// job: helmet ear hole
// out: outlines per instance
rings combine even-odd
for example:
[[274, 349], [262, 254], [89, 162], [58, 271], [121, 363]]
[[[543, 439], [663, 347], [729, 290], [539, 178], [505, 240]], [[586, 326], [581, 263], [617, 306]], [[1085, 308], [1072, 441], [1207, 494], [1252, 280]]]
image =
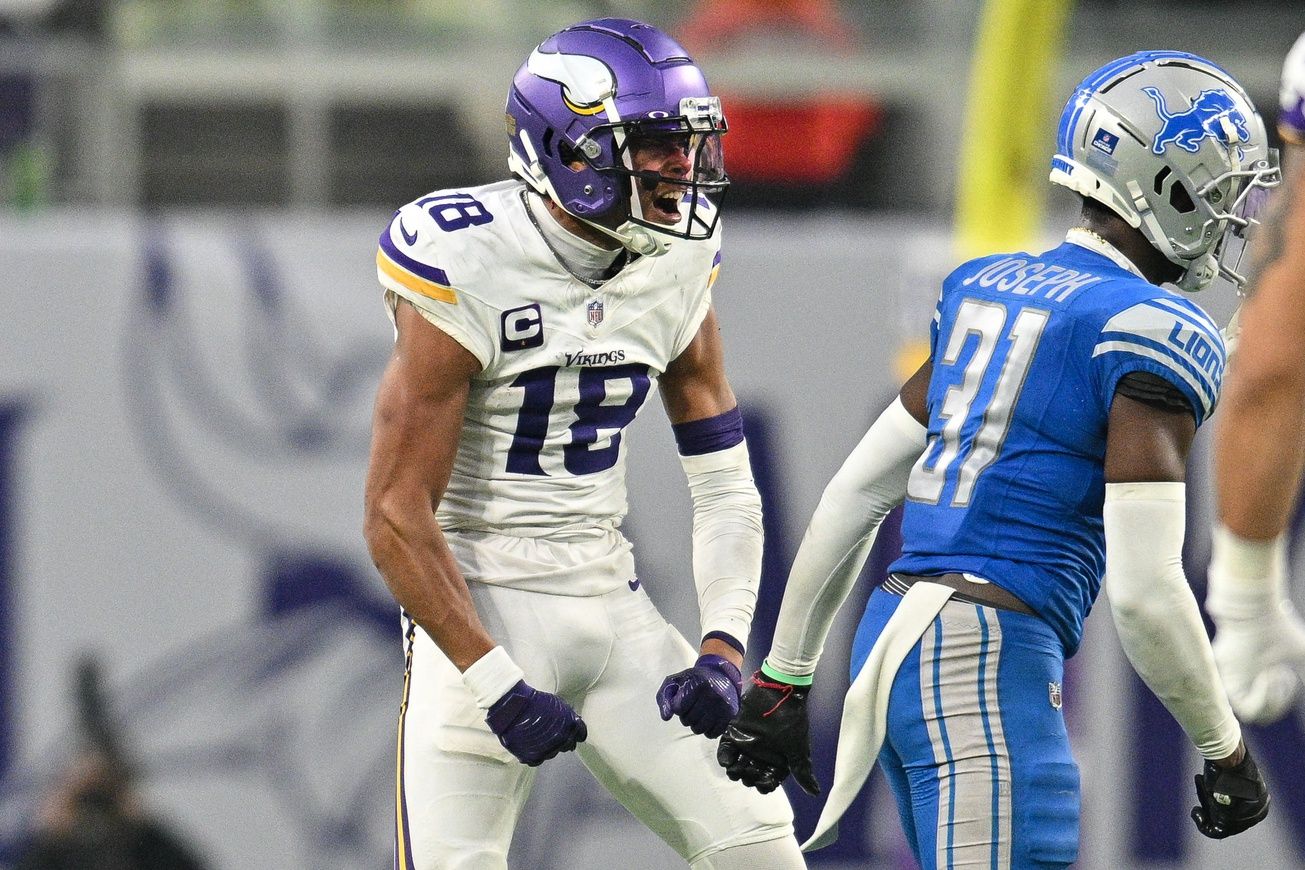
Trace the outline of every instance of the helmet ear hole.
[[[1168, 197], [1170, 206], [1179, 214], [1187, 214], [1196, 210], [1196, 206], [1189, 192], [1179, 179], [1174, 179], [1171, 184]], [[1163, 194], [1165, 181], [1170, 178], [1172, 171], [1169, 166], [1163, 166], [1155, 176], [1153, 185], [1155, 193], [1159, 195]]]
[[568, 142], [563, 139], [558, 142], [557, 154], [560, 160], [566, 165], [574, 170], [573, 164], [578, 162], [587, 164], [582, 154], [573, 146]]
[[1196, 210], [1196, 206], [1185, 186], [1180, 182], [1175, 181], [1171, 188], [1169, 198], [1170, 204], [1177, 213], [1186, 214]]
[[554, 156], [554, 152], [552, 146], [554, 135], [554, 130], [550, 127], [544, 131], [541, 141], [542, 148], [545, 154], [549, 156]]

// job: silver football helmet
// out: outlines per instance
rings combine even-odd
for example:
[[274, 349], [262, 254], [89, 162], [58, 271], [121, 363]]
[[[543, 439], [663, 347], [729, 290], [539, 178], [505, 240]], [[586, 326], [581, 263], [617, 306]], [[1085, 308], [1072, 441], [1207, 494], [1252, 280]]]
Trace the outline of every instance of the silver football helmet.
[[1176, 285], [1187, 292], [1203, 289], [1220, 273], [1240, 289], [1246, 280], [1239, 266], [1246, 238], [1264, 204], [1266, 191], [1279, 182], [1277, 151], [1269, 148], [1263, 122], [1243, 88], [1221, 67], [1194, 55], [1172, 51], [1145, 51], [1113, 61], [1089, 75], [1076, 89], [1062, 113], [1050, 180], [1100, 202], [1138, 229], [1168, 260], [1186, 270]]

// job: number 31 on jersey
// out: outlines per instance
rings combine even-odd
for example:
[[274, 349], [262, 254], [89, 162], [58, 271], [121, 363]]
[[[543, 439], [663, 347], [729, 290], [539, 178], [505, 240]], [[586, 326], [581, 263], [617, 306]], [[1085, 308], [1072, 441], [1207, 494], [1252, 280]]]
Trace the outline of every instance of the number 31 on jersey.
[[960, 303], [941, 358], [935, 361], [936, 369], [956, 368], [972, 335], [978, 340], [958, 382], [948, 388], [937, 413], [943, 424], [939, 433], [931, 435], [929, 443], [913, 469], [908, 482], [908, 496], [914, 501], [939, 504], [951, 469], [960, 460], [950, 504], [954, 507], [968, 507], [980, 474], [997, 458], [1011, 424], [1013, 413], [1044, 330], [1051, 315], [1047, 310], [1030, 307], [1022, 308], [1007, 331], [1009, 312], [1005, 304], [968, 298]]

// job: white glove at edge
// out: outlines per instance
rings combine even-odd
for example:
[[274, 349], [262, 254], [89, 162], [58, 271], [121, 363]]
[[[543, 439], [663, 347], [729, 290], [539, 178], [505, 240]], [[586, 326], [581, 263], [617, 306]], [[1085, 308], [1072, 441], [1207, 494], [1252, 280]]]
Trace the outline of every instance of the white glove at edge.
[[1217, 627], [1212, 650], [1233, 710], [1242, 721], [1263, 724], [1278, 720], [1289, 711], [1305, 677], [1305, 624], [1285, 594], [1287, 563], [1285, 541], [1261, 542], [1240, 538], [1220, 525], [1214, 532], [1206, 608]]

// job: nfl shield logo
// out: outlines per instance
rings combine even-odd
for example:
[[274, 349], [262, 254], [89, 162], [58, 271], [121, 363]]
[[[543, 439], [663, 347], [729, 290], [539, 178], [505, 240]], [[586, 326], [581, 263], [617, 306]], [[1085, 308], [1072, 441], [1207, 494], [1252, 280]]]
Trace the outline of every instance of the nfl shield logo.
[[587, 305], [587, 320], [590, 325], [596, 327], [604, 320], [604, 305], [602, 300], [592, 300]]
[[1119, 141], [1119, 136], [1111, 133], [1104, 129], [1099, 129], [1096, 134], [1091, 144], [1094, 148], [1107, 154], [1113, 154], [1114, 151]]
[[1061, 684], [1057, 682], [1049, 682], [1048, 689], [1050, 703], [1053, 708], [1058, 710], [1062, 708], [1062, 693]]

